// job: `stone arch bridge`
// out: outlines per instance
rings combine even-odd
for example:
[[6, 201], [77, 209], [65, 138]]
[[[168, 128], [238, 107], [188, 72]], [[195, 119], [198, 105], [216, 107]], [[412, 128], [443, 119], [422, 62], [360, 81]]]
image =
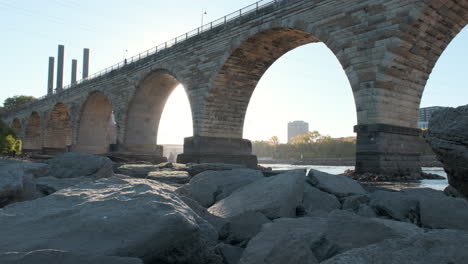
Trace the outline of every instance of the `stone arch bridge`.
[[[208, 162], [217, 161], [256, 164], [256, 157], [252, 155], [250, 142], [243, 138], [243, 127], [247, 106], [257, 83], [267, 69], [282, 55], [302, 45], [321, 41], [334, 53], [344, 69], [353, 90], [358, 122], [355, 128], [357, 135], [357, 172], [411, 173], [420, 171], [416, 145], [420, 132], [416, 129], [419, 105], [425, 85], [436, 62], [449, 43], [468, 23], [468, 0], [278, 0], [267, 3], [263, 1], [184, 35], [156, 50], [149, 51], [62, 91], [7, 114], [3, 118], [24, 139], [24, 148], [31, 150], [62, 150], [68, 147], [78, 151], [101, 154], [111, 151], [137, 156], [158, 157], [162, 152], [156, 141], [159, 122], [165, 103], [173, 89], [179, 84], [183, 84], [191, 105], [194, 136], [185, 140], [184, 154], [178, 157], [181, 162]], [[116, 132], [111, 132], [115, 121]]]

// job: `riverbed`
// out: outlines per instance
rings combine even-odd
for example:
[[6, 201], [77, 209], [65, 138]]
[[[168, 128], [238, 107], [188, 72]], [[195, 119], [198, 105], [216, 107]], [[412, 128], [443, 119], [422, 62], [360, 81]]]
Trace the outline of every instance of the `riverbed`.
[[[418, 182], [408, 183], [402, 183], [398, 182], [375, 184], [390, 188], [398, 190], [406, 188], [430, 188], [438, 190], [444, 190], [448, 185], [447, 176], [443, 168], [434, 168], [422, 168], [423, 172], [435, 174], [442, 176], [446, 179], [442, 180], [422, 180]], [[348, 170], [353, 170], [356, 168], [353, 166], [322, 166], [302, 165], [280, 164], [259, 164], [265, 167], [270, 167], [274, 170], [280, 170], [303, 169], [307, 169], [305, 170], [313, 169], [321, 171], [332, 174], [341, 174]]]

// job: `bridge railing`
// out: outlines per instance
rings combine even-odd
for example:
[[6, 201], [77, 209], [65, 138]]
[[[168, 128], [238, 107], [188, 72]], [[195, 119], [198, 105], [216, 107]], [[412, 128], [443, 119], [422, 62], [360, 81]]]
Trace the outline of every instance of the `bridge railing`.
[[[254, 13], [260, 10], [274, 5], [285, 0], [260, 0], [250, 5], [222, 17], [218, 19], [205, 24], [191, 31], [181, 35], [171, 40], [165, 42], [122, 61], [109, 67], [95, 73], [83, 79], [81, 79], [76, 82], [63, 87], [63, 90], [67, 90], [76, 87], [81, 84], [102, 76], [127, 65], [148, 57], [167, 49], [179, 43], [183, 42], [208, 31], [225, 25], [237, 19]], [[8, 115], [12, 112], [20, 110], [37, 103], [42, 100], [51, 96], [45, 95], [32, 102], [23, 105], [11, 111], [6, 112], [4, 115]], [[54, 95], [59, 94], [64, 91], [56, 91]]]

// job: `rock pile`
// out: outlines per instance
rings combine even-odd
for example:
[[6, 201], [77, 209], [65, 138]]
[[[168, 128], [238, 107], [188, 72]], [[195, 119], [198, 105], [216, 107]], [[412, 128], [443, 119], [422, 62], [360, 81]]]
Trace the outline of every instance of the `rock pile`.
[[[131, 177], [98, 170], [84, 170], [62, 177], [49, 171], [60, 163], [51, 160], [48, 164], [21, 163], [8, 165], [18, 169], [0, 167], [2, 172], [8, 171], [10, 187], [1, 189], [11, 197], [24, 195], [24, 182], [31, 182], [42, 196], [28, 199], [10, 199], [11, 204], [0, 209], [0, 263], [93, 263], [122, 263], [263, 264], [308, 264], [371, 263], [375, 264], [406, 263], [465, 263], [468, 256], [468, 200], [448, 196], [443, 192], [427, 189], [408, 189], [398, 192], [382, 189], [370, 192], [349, 177], [333, 175], [313, 170], [306, 175], [304, 169], [275, 174], [227, 165], [199, 165], [195, 174], [189, 167], [165, 165], [146, 170], [146, 176]], [[49, 179], [49, 194], [43, 191], [41, 180]], [[224, 169], [199, 170], [208, 167]], [[108, 163], [95, 163], [107, 168]], [[16, 178], [10, 175], [20, 170]], [[109, 175], [103, 178], [96, 175]]]

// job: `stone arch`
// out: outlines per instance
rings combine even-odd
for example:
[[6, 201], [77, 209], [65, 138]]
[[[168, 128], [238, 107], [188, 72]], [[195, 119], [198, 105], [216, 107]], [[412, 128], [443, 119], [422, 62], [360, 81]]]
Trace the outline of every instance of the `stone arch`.
[[42, 148], [42, 143], [41, 122], [41, 118], [39, 113], [37, 112], [32, 112], [28, 120], [26, 125], [24, 138], [23, 141], [23, 149], [27, 151], [34, 151], [41, 150]]
[[20, 122], [19, 118], [15, 118], [12, 122], [11, 127], [17, 138], [21, 138], [22, 127], [21, 120]]
[[213, 137], [234, 138], [239, 139], [243, 137], [243, 131], [245, 115], [253, 92], [262, 76], [273, 63], [289, 51], [304, 45], [321, 41], [313, 34], [304, 29], [300, 29], [295, 27], [277, 27], [255, 33], [237, 46], [233, 48], [228, 57], [216, 74], [210, 88], [205, 101], [203, 117], [204, 122], [201, 131], [197, 134], [201, 136]]
[[124, 141], [124, 150], [139, 153], [146, 153], [154, 155], [162, 156], [162, 148], [157, 145], [157, 138], [160, 120], [166, 103], [173, 90], [181, 83], [174, 74], [167, 70], [162, 69], [158, 69], [144, 75], [137, 86], [134, 96], [130, 102], [127, 110]]
[[57, 103], [53, 108], [50, 114], [47, 124], [45, 132], [44, 145], [44, 149], [55, 152], [65, 152], [68, 146], [72, 146], [72, 128], [70, 114], [68, 108], [65, 104], [61, 103]]
[[114, 119], [113, 118], [112, 104], [108, 98], [101, 92], [91, 92], [82, 107], [81, 113], [78, 124], [77, 141], [74, 151], [93, 154], [104, 154], [110, 151], [110, 144], [114, 143], [112, 139], [112, 135], [115, 135], [115, 124], [111, 125]]

